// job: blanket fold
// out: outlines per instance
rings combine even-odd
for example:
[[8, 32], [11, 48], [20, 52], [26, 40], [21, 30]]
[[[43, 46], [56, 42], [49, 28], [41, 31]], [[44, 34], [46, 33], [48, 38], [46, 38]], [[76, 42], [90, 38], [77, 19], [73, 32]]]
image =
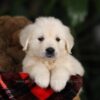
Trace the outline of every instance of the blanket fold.
[[0, 100], [71, 100], [75, 97], [79, 90], [82, 86], [83, 80], [82, 82], [82, 77], [78, 75], [74, 76], [71, 76], [70, 80], [69, 81], [66, 85], [65, 89], [60, 92], [55, 92], [49, 87], [45, 89], [42, 88], [36, 85], [33, 80], [32, 81], [27, 73], [22, 73], [6, 72], [1, 72], [0, 75]]

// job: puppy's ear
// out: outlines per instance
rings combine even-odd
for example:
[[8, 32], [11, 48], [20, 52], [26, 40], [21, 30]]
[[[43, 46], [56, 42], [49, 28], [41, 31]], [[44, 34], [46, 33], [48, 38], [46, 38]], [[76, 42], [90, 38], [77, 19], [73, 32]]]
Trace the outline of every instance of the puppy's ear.
[[74, 44], [74, 39], [72, 35], [71, 34], [70, 30], [66, 25], [65, 28], [65, 36], [66, 34], [65, 39], [65, 47], [69, 54], [71, 54], [71, 49], [73, 48]]
[[22, 30], [20, 33], [20, 42], [22, 46], [24, 51], [26, 51], [28, 47], [31, 36], [32, 36], [33, 24], [31, 24], [27, 26], [23, 29]]

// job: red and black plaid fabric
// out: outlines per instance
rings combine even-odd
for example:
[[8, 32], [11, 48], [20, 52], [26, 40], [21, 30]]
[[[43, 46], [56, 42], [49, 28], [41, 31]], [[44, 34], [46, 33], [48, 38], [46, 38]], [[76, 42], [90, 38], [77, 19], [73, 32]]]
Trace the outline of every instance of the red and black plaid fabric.
[[71, 100], [75, 97], [78, 92], [80, 88], [81, 86], [82, 88], [82, 77], [78, 76], [80, 75], [72, 76], [70, 79], [65, 88], [65, 89], [60, 92], [55, 92], [49, 87], [45, 89], [41, 88], [34, 83], [34, 81], [32, 81], [27, 73], [17, 73], [11, 72], [7, 72], [5, 73], [0, 73], [0, 100]]

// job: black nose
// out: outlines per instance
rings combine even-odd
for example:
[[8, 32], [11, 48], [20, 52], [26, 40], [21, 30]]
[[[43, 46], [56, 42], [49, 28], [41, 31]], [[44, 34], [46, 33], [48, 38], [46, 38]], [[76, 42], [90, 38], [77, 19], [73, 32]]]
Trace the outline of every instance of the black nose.
[[50, 47], [46, 49], [46, 54], [49, 58], [50, 57], [54, 56], [55, 49], [51, 47]]

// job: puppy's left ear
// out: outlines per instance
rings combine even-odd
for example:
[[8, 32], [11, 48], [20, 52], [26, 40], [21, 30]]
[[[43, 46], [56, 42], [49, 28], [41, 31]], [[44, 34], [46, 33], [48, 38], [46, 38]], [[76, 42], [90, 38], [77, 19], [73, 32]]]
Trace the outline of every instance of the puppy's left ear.
[[71, 34], [70, 30], [66, 25], [65, 28], [65, 47], [68, 53], [71, 54], [71, 51], [74, 45], [74, 39], [72, 35]]

